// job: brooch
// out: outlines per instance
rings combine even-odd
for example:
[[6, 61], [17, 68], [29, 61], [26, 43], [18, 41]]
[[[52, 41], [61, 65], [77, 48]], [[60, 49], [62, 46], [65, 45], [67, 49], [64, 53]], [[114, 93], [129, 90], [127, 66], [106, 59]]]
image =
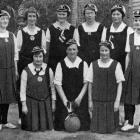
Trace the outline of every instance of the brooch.
[[139, 50], [140, 48], [140, 46], [138, 46], [137, 45], [136, 50]]
[[35, 37], [34, 36], [30, 36], [30, 40], [33, 41], [35, 40]]
[[5, 42], [8, 42], [8, 38], [5, 38]]
[[111, 39], [114, 39], [114, 36], [112, 35], [111, 34], [109, 38]]
[[88, 32], [88, 35], [91, 35], [91, 32]]
[[39, 76], [38, 79], [37, 77], [38, 82], [42, 82], [43, 78]]

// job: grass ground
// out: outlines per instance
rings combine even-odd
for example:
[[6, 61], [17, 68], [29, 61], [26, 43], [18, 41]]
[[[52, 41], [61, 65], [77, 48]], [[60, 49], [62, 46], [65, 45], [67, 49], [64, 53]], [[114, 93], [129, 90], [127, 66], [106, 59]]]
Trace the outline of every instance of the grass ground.
[[[82, 132], [72, 133], [62, 132], [54, 131], [36, 132], [30, 132], [24, 131], [20, 129], [20, 126], [18, 126], [18, 128], [13, 130], [9, 129], [3, 129], [0, 133], [0, 140], [140, 140], [140, 134], [137, 133], [137, 129], [134, 130], [130, 132], [124, 133], [120, 131], [116, 132], [112, 134], [99, 134], [88, 132]], [[17, 125], [18, 115], [17, 109], [17, 105], [11, 105], [10, 107], [8, 120], [13, 123]], [[135, 117], [135, 125], [138, 121], [139, 113], [137, 113]], [[138, 108], [137, 109], [138, 111]]]

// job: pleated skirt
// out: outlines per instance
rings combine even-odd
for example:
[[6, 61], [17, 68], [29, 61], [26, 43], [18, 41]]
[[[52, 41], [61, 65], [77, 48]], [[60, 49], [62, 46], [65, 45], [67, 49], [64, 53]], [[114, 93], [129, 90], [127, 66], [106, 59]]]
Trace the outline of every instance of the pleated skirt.
[[91, 122], [91, 130], [92, 132], [101, 133], [112, 133], [116, 131], [119, 126], [119, 111], [115, 112], [114, 111], [114, 102], [102, 102], [92, 101], [94, 102], [93, 105], [92, 117]]
[[28, 111], [29, 112], [25, 115], [26, 114], [22, 114], [21, 120], [22, 122], [21, 127], [23, 130], [32, 131], [42, 131], [49, 130], [53, 129], [53, 125], [52, 112], [51, 107], [50, 100], [48, 99], [44, 101], [41, 101], [35, 100], [31, 98], [27, 97], [27, 102], [26, 100]]

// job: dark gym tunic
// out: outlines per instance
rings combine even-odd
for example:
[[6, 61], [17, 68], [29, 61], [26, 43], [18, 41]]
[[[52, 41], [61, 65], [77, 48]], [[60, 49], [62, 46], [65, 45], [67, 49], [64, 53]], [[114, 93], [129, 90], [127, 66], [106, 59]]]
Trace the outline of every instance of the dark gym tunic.
[[[61, 62], [62, 72], [63, 76], [62, 81], [62, 87], [66, 96], [69, 102], [70, 101], [74, 101], [78, 96], [83, 86], [83, 61], [79, 64], [79, 68], [68, 68], [66, 65], [64, 60], [62, 61]], [[75, 111], [75, 112], [78, 116], [81, 122], [81, 126], [80, 130], [88, 130], [89, 128], [90, 120], [88, 110], [88, 95], [86, 92], [81, 102], [80, 107], [78, 107]], [[64, 130], [64, 121], [66, 117], [68, 114], [68, 112], [62, 101], [58, 95], [57, 93], [56, 107], [55, 118], [55, 122], [54, 122], [56, 131], [57, 130]]]
[[53, 71], [55, 71], [57, 63], [63, 60], [66, 56], [66, 43], [68, 40], [73, 38], [73, 36], [75, 28], [74, 26], [70, 25], [69, 29], [65, 29], [64, 32], [64, 34], [63, 34], [65, 38], [64, 42], [61, 42], [59, 39], [59, 38], [61, 35], [62, 30], [58, 28], [57, 28], [53, 25], [51, 25], [49, 29], [50, 31], [51, 40], [50, 41], [49, 55], [49, 59], [48, 63], [49, 67], [51, 67]]
[[83, 25], [80, 25], [78, 28], [80, 43], [79, 51], [79, 55], [82, 59], [88, 63], [88, 65], [93, 61], [99, 59], [99, 43], [101, 42], [102, 32], [104, 28], [104, 27], [101, 23], [98, 27], [97, 31], [95, 32], [85, 32], [84, 27], [83, 29]]

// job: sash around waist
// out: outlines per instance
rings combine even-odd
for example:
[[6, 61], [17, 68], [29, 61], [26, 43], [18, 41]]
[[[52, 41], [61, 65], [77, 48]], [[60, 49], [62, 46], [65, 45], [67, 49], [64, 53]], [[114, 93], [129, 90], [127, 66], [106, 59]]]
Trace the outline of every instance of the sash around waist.
[[47, 100], [50, 96], [50, 95], [45, 96], [47, 97], [41, 98], [39, 100], [39, 98], [31, 96], [32, 95], [26, 94], [27, 97], [38, 101], [43, 101]]

